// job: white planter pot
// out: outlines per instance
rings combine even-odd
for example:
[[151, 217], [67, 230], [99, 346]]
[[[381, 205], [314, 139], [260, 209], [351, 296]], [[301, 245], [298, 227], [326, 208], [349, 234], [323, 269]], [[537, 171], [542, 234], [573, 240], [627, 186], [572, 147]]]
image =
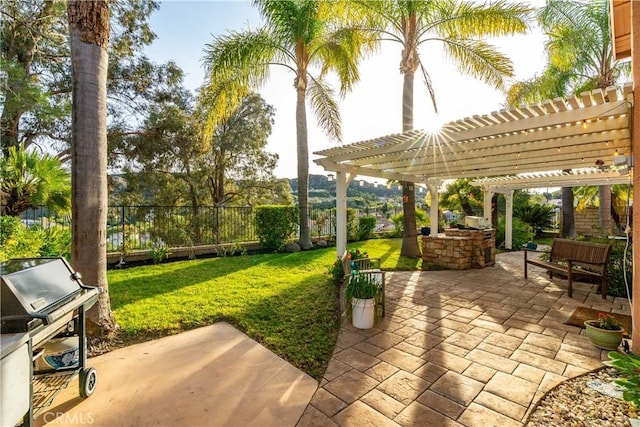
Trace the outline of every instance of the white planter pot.
[[362, 299], [352, 298], [352, 323], [354, 327], [361, 329], [367, 329], [372, 328], [374, 324], [375, 306], [375, 299]]

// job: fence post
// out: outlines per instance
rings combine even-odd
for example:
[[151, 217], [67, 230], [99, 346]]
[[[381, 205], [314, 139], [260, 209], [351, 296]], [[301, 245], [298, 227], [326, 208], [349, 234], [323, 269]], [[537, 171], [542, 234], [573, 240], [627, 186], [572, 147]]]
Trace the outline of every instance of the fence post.
[[121, 244], [123, 245], [123, 250], [126, 250], [124, 249], [126, 234], [126, 225], [125, 208], [124, 204], [121, 208], [122, 229], [122, 240]]

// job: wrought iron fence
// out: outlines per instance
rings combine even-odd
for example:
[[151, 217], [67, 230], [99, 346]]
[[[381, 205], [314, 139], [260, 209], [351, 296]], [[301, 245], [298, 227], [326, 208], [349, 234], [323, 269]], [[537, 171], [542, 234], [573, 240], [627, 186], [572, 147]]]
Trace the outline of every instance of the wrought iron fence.
[[[107, 252], [114, 252], [151, 248], [155, 244], [165, 244], [170, 247], [192, 246], [216, 244], [253, 242], [258, 240], [254, 222], [254, 213], [252, 207], [222, 207], [200, 206], [195, 210], [190, 206], [109, 206], [107, 217]], [[49, 212], [45, 207], [38, 207], [24, 212], [21, 216], [22, 222], [29, 226], [38, 226], [42, 228], [59, 227], [66, 229], [71, 227], [71, 215], [60, 216]], [[309, 211], [309, 223], [312, 237], [323, 237], [335, 235], [335, 210], [311, 207]]]

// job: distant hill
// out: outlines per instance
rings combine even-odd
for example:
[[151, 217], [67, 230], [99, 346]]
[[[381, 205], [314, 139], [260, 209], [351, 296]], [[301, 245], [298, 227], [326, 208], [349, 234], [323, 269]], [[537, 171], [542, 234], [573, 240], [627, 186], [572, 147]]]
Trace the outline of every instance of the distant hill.
[[[366, 199], [370, 199], [373, 195], [376, 198], [393, 198], [402, 196], [402, 190], [398, 190], [396, 184], [388, 188], [385, 183], [377, 186], [373, 183], [356, 179], [350, 183], [347, 192], [347, 197], [356, 197], [360, 196]], [[335, 181], [329, 181], [326, 175], [312, 175], [309, 175], [309, 193], [310, 197], [335, 196]], [[297, 188], [298, 178], [293, 178], [288, 180], [294, 194], [297, 194]], [[319, 190], [325, 190], [326, 192]]]

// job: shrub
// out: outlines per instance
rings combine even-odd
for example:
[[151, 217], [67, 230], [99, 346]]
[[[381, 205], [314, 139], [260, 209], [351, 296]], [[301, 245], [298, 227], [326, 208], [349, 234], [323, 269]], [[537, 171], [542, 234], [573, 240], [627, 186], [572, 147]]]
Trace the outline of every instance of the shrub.
[[543, 229], [552, 227], [552, 218], [556, 208], [552, 205], [530, 204], [524, 205], [515, 205], [513, 213], [515, 217], [530, 225], [536, 236], [540, 234]]
[[255, 217], [256, 233], [261, 244], [269, 249], [275, 250], [279, 250], [294, 236], [298, 222], [298, 209], [294, 206], [287, 206], [268, 205], [264, 206], [260, 206], [256, 208]]
[[[347, 208], [347, 241], [358, 241], [358, 223], [357, 210], [353, 208]], [[337, 217], [337, 212], [335, 208], [331, 208], [329, 213], [331, 217], [330, 221], [331, 223], [331, 234], [335, 237], [336, 233]]]
[[603, 363], [606, 365], [615, 367], [618, 371], [621, 377], [622, 378], [615, 381], [615, 382], [624, 388], [623, 395], [624, 400], [632, 403], [636, 408], [640, 408], [640, 357], [633, 354], [625, 354], [617, 352], [610, 352], [607, 356], [611, 359]]
[[40, 255], [40, 250], [44, 244], [44, 238], [42, 234], [36, 230], [29, 229], [21, 223], [20, 218], [11, 216], [0, 216], [0, 236], [2, 244], [0, 247], [0, 260], [5, 260], [11, 258], [32, 257], [36, 257]]
[[633, 285], [632, 276], [633, 256], [631, 243], [627, 248], [624, 242], [613, 241], [606, 277], [608, 288], [608, 293], [613, 296], [620, 297], [626, 297], [631, 294]]
[[[512, 226], [512, 248], [516, 249], [522, 247], [526, 242], [531, 241], [533, 237], [533, 233], [530, 226], [514, 216]], [[498, 222], [498, 227], [496, 231], [496, 247], [504, 247], [505, 241], [505, 217], [501, 217]]]
[[347, 241], [358, 241], [358, 223], [357, 210], [353, 208], [347, 208]]
[[160, 264], [163, 260], [168, 258], [170, 254], [170, 251], [167, 245], [161, 241], [155, 241], [150, 252], [152, 259], [154, 264]]
[[358, 240], [366, 240], [371, 238], [376, 225], [377, 219], [373, 216], [365, 216], [358, 218], [358, 228], [357, 232]]
[[329, 271], [329, 273], [331, 277], [332, 282], [336, 285], [340, 285], [342, 283], [344, 276], [344, 269], [342, 263], [340, 259], [338, 259], [330, 266]]
[[71, 255], [71, 232], [70, 228], [66, 228], [59, 226], [52, 226], [50, 227], [38, 230], [43, 239], [43, 244], [40, 250], [40, 256], [46, 257], [57, 256], [61, 256], [70, 259]]
[[633, 284], [632, 277], [632, 267], [633, 263], [632, 256], [632, 244], [627, 245], [625, 240], [611, 240], [605, 237], [599, 238], [589, 238], [588, 241], [593, 242], [607, 244], [611, 245], [611, 251], [606, 273], [606, 277], [608, 289], [608, 294], [617, 297], [626, 297], [632, 293]]
[[[394, 225], [393, 237], [402, 237], [403, 233], [403, 220], [404, 216], [402, 212], [390, 218]], [[428, 226], [430, 225], [430, 219], [425, 211], [420, 209], [415, 209], [416, 219], [416, 223], [417, 227]]]

